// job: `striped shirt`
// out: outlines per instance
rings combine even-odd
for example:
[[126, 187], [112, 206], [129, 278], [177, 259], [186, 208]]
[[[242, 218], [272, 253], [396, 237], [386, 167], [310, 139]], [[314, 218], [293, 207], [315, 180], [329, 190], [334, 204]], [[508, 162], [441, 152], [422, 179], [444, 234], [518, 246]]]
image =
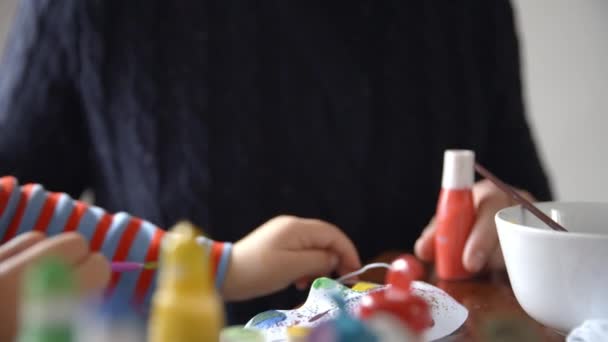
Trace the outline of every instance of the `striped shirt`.
[[[21, 186], [13, 176], [0, 177], [0, 240], [2, 244], [20, 234], [30, 231], [39, 231], [51, 236], [66, 232], [75, 231], [83, 235], [88, 242], [92, 251], [100, 252], [110, 261], [154, 262], [158, 260], [160, 244], [165, 231], [151, 223], [123, 212], [111, 214], [96, 206], [90, 206], [63, 193], [48, 192], [40, 184], [28, 184]], [[113, 273], [108, 290], [115, 296], [132, 299], [137, 306], [143, 304], [145, 308], [149, 307], [150, 300], [156, 284], [156, 270], [143, 270], [123, 273]], [[217, 242], [206, 238], [199, 238], [198, 242], [209, 250], [211, 266], [217, 287], [221, 287], [226, 273], [232, 245], [228, 243]]]

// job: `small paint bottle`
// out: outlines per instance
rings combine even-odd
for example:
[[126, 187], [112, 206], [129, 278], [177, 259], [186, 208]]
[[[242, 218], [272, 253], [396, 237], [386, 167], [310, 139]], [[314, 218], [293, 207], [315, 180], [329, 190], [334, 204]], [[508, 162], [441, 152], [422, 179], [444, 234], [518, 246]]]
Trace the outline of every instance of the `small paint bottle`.
[[111, 296], [107, 299], [99, 298], [93, 298], [85, 302], [82, 306], [78, 315], [76, 331], [77, 342], [145, 342], [145, 327], [130, 305], [129, 301], [117, 296]]
[[220, 333], [225, 321], [223, 308], [223, 304], [217, 292], [211, 275], [209, 257], [207, 251], [198, 244], [196, 240], [198, 233], [197, 229], [189, 223], [181, 222], [162, 239], [158, 287], [153, 297], [150, 318], [148, 328], [148, 342], [205, 341], [219, 341]]
[[436, 219], [435, 250], [436, 273], [439, 278], [446, 280], [456, 280], [469, 278], [471, 274], [465, 270], [463, 263], [463, 253], [465, 245], [475, 221], [476, 214], [473, 200], [474, 166], [475, 156], [473, 151], [467, 150], [446, 150], [444, 156], [442, 186], [437, 206]]
[[308, 342], [309, 337], [311, 332], [311, 328], [310, 327], [298, 326], [291, 326], [286, 329], [287, 336], [287, 342]]
[[248, 328], [241, 325], [225, 327], [220, 334], [219, 342], [264, 342], [265, 340], [264, 334], [260, 330], [253, 328]]
[[21, 324], [17, 342], [73, 342], [75, 339], [74, 335], [75, 317], [78, 306], [78, 300], [74, 276], [69, 266], [60, 259], [49, 258], [34, 266], [26, 273], [21, 310]]
[[406, 325], [402, 323], [400, 319], [390, 313], [381, 311], [366, 319], [367, 326], [377, 335], [380, 342], [423, 342], [423, 336], [412, 332]]
[[314, 328], [310, 333], [308, 341], [311, 342], [380, 342], [378, 338], [364, 322], [350, 315], [346, 309], [346, 304], [342, 297], [336, 293], [332, 297], [339, 309], [338, 316], [331, 320], [323, 322]]
[[379, 341], [392, 341], [396, 339], [387, 339], [386, 336], [399, 337], [401, 341], [418, 341], [426, 330], [432, 326], [433, 321], [429, 304], [422, 298], [413, 293], [411, 285], [415, 270], [411, 267], [415, 262], [405, 257], [400, 257], [393, 262], [386, 275], [385, 282], [389, 287], [366, 294], [362, 299], [358, 309], [358, 316], [362, 319], [379, 334], [383, 336]]

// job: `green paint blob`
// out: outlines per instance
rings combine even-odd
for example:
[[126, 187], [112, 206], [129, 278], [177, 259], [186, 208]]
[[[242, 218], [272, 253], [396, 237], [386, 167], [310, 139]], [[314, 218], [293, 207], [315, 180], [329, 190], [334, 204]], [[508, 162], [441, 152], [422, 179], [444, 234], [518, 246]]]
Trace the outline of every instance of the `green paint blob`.
[[322, 278], [318, 278], [313, 282], [312, 287], [315, 289], [331, 289], [335, 287], [336, 287], [337, 283], [333, 280], [325, 277], [320, 277]]
[[237, 342], [235, 341], [244, 342], [264, 342], [264, 336], [259, 330], [250, 328], [246, 328], [243, 326], [234, 326], [223, 329], [220, 335], [220, 342]]
[[25, 281], [25, 290], [24, 295], [28, 300], [45, 299], [50, 297], [63, 296], [70, 296], [76, 292], [76, 285], [73, 275], [69, 266], [61, 260], [54, 258], [49, 258], [30, 268], [26, 274]]
[[26, 272], [23, 295], [24, 310], [21, 330], [18, 338], [18, 342], [74, 342], [73, 322], [72, 317], [76, 295], [76, 283], [71, 268], [60, 259], [50, 258], [34, 265]]

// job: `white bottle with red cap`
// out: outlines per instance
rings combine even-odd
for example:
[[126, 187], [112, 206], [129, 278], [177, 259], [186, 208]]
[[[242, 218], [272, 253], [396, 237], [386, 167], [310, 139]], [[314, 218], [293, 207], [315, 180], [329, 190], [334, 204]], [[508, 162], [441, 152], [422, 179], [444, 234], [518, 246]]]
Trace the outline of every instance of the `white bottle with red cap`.
[[439, 278], [446, 280], [453, 280], [469, 278], [471, 274], [465, 270], [463, 263], [463, 252], [474, 223], [476, 214], [473, 199], [474, 168], [475, 156], [474, 152], [469, 150], [446, 150], [444, 156], [442, 187], [437, 206], [436, 219], [435, 252], [436, 272]]

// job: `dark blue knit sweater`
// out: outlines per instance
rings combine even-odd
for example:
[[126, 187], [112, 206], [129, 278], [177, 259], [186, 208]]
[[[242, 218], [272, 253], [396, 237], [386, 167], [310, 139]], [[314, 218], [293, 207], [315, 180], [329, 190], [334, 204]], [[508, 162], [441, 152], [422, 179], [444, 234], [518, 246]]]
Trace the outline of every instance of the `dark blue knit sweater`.
[[[365, 260], [386, 249], [409, 249], [433, 212], [440, 183], [442, 155], [445, 148], [474, 148], [480, 161], [513, 185], [527, 189], [543, 200], [551, 195], [524, 116], [521, 93], [518, 50], [511, 8], [507, 1], [347, 1], [127, 0], [23, 0], [0, 70], [0, 174], [9, 174], [78, 196], [87, 187], [95, 190], [97, 204], [111, 211], [126, 211], [165, 227], [184, 217], [204, 227], [214, 238], [234, 241], [274, 215], [285, 213], [326, 219], [340, 226], [354, 240]], [[290, 307], [302, 299], [292, 291], [238, 306], [234, 318], [241, 322], [260, 310]]]

